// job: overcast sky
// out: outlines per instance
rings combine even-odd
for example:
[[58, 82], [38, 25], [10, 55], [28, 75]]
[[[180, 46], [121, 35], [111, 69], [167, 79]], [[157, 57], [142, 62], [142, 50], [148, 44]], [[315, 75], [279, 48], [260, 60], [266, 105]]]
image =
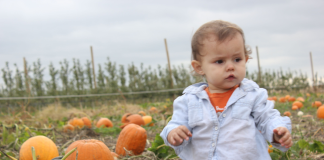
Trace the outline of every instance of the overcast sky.
[[192, 35], [199, 26], [209, 21], [219, 19], [232, 22], [240, 26], [244, 31], [247, 44], [251, 46], [253, 59], [249, 60], [246, 68], [251, 72], [258, 70], [255, 46], [259, 46], [260, 65], [264, 69], [278, 70], [281, 66], [282, 70], [300, 70], [311, 78], [310, 52], [312, 52], [315, 72], [324, 77], [324, 0], [306, 0], [275, 0], [269, 1], [235, 0], [229, 1], [215, 0], [183, 1], [165, 0], [161, 1], [123, 0], [119, 1], [97, 0], [92, 1], [78, 0], [0, 0], [0, 68], [4, 68], [7, 60], [13, 70], [15, 62], [22, 69], [24, 56], [30, 64], [40, 59], [47, 72], [49, 63], [53, 62], [58, 70], [59, 62], [67, 59], [72, 66], [72, 58], [78, 58], [83, 65], [90, 57], [90, 46], [93, 46], [94, 56], [96, 65], [105, 63], [108, 56], [114, 63], [126, 65], [133, 62], [136, 66], [142, 63], [147, 66], [155, 67], [159, 64], [163, 66], [167, 64], [164, 42], [165, 37], [168, 43], [171, 65], [177, 65], [181, 64], [190, 65], [190, 43]]

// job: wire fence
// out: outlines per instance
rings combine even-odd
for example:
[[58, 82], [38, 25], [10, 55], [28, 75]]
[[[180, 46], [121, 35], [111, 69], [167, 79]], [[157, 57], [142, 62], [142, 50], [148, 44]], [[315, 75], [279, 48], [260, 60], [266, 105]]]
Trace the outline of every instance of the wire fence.
[[67, 95], [49, 96], [27, 97], [0, 97], [0, 111], [3, 114], [7, 112], [8, 115], [10, 115], [12, 111], [16, 110], [21, 107], [27, 107], [27, 111], [39, 110], [50, 105], [58, 105], [66, 107], [77, 107], [81, 109], [94, 108], [100, 106], [108, 106], [115, 105], [116, 103], [139, 104], [147, 104], [159, 102], [165, 102], [167, 98], [171, 100], [180, 95], [181, 95], [184, 88], [177, 88], [175, 89], [171, 89], [151, 91], [128, 92], [126, 93], [119, 92], [119, 93], [94, 94], [80, 95]]
[[[76, 95], [68, 95], [46, 96], [24, 97], [0, 97], [0, 113], [10, 115], [24, 106], [29, 112], [39, 110], [50, 105], [69, 107], [76, 107], [81, 109], [94, 108], [102, 106], [110, 106], [114, 105], [118, 103], [137, 104], [150, 104], [160, 102], [164, 102], [168, 99], [172, 101], [177, 97], [181, 95], [184, 88], [177, 88], [173, 89], [169, 89], [150, 91], [126, 92], [124, 93], [120, 92], [116, 93], [94, 94]], [[311, 91], [322, 92], [324, 91], [324, 85], [319, 85], [315, 86], [291, 86], [261, 87], [268, 90], [269, 95], [287, 92], [294, 92], [298, 93]]]

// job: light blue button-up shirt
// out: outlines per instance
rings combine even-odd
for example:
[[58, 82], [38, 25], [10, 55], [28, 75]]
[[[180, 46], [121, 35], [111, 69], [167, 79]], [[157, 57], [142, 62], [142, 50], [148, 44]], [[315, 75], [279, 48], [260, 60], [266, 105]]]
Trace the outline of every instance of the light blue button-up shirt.
[[[182, 92], [185, 94], [177, 98], [174, 102], [172, 119], [163, 130], [160, 135], [164, 140], [165, 144], [174, 148], [179, 157], [185, 160], [241, 160], [264, 160], [271, 159], [268, 152], [268, 145], [266, 141], [273, 142], [273, 130], [278, 127], [286, 127], [291, 133], [291, 120], [287, 117], [281, 117], [279, 110], [273, 109], [274, 105], [272, 101], [267, 100], [268, 97], [266, 89], [261, 88], [254, 82], [245, 78], [233, 93], [226, 105], [225, 109], [218, 118], [214, 108], [211, 104], [208, 96], [204, 89], [207, 87], [207, 83], [200, 83], [194, 84], [188, 87]], [[167, 140], [167, 136], [170, 131], [180, 125], [184, 125], [191, 131], [192, 135], [187, 142], [186, 140], [179, 146], [172, 146]], [[282, 151], [287, 151], [288, 149], [283, 147], [276, 142], [271, 144]]]

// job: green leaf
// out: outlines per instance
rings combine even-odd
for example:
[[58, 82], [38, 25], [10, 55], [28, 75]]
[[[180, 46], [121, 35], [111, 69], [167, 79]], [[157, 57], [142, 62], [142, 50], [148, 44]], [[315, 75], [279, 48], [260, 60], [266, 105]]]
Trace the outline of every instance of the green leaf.
[[313, 152], [317, 152], [315, 151], [320, 152], [324, 152], [324, 144], [319, 141], [314, 140], [314, 143], [309, 146], [309, 150]]
[[297, 142], [299, 147], [299, 148], [306, 149], [308, 148], [309, 144], [308, 142], [303, 139], [302, 139]]
[[280, 156], [276, 153], [272, 152], [271, 154], [270, 152], [270, 156], [272, 160], [276, 160], [279, 159]]
[[170, 158], [173, 157], [177, 157], [177, 156], [173, 148], [170, 147], [165, 145], [163, 140], [162, 137], [158, 134], [156, 134], [155, 139], [152, 143], [152, 145], [148, 150], [153, 152], [155, 153], [157, 157], [162, 158], [166, 158], [166, 157]]

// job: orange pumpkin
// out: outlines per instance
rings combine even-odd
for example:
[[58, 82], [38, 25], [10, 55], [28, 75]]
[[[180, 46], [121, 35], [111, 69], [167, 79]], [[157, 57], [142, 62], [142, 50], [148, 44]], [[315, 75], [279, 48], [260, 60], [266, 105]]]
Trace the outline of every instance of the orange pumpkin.
[[324, 105], [322, 106], [320, 106], [317, 110], [317, 117], [320, 119], [324, 119]]
[[132, 154], [137, 155], [141, 154], [144, 150], [146, 145], [147, 134], [145, 129], [140, 126], [136, 124], [129, 124], [121, 131], [119, 136], [117, 140], [115, 152], [119, 155], [125, 156], [126, 154], [124, 148], [127, 150], [132, 152]]
[[298, 108], [298, 106], [294, 105], [292, 106], [292, 110], [297, 110]]
[[299, 97], [295, 100], [302, 102], [306, 102], [305, 101], [303, 97]]
[[312, 107], [317, 107], [317, 108], [321, 106], [322, 104], [322, 102], [318, 101], [316, 101], [312, 103]]
[[287, 101], [286, 100], [285, 97], [280, 97], [279, 100], [279, 102], [283, 103]]
[[143, 111], [139, 111], [138, 114], [140, 114], [142, 116], [146, 116], [146, 113]]
[[126, 125], [130, 124], [145, 125], [145, 123], [142, 117], [143, 116], [141, 116], [138, 114], [133, 114], [129, 115], [129, 116], [125, 118], [123, 123], [125, 123], [121, 126], [120, 127], [120, 128], [124, 128]]
[[283, 115], [290, 117], [291, 115], [292, 114], [288, 111], [287, 111], [283, 113], [285, 114]]
[[88, 126], [86, 127], [91, 128], [92, 127], [90, 119], [87, 117], [83, 117], [81, 118], [83, 121], [85, 126]]
[[267, 100], [273, 100], [273, 97], [268, 97]]
[[303, 103], [299, 101], [294, 101], [296, 102], [293, 102], [292, 106], [294, 106], [294, 105], [298, 107], [298, 109], [302, 108], [303, 107]]
[[287, 101], [290, 97], [290, 95], [286, 95], [285, 98]]
[[127, 123], [128, 122], [127, 117], [133, 114], [129, 113], [125, 113], [122, 117], [121, 122], [123, 123]]
[[149, 110], [149, 112], [153, 113], [157, 113], [158, 111], [156, 107], [151, 107]]
[[289, 97], [288, 100], [289, 102], [293, 102], [297, 99], [294, 97]]
[[308, 93], [305, 94], [307, 95], [305, 96], [310, 97], [310, 94]]
[[97, 128], [104, 127], [108, 127], [106, 128], [113, 127], [113, 123], [107, 118], [100, 118], [96, 125]]
[[59, 156], [59, 153], [57, 147], [54, 142], [50, 139], [44, 136], [35, 136], [30, 138], [22, 144], [22, 145], [19, 152], [19, 160], [32, 160], [32, 152], [31, 147], [34, 146], [37, 159], [38, 160], [49, 160]]
[[268, 153], [272, 153], [273, 151], [272, 145], [269, 145], [268, 148]]
[[155, 124], [150, 122], [152, 122], [152, 117], [150, 116], [144, 116], [141, 118], [143, 118], [145, 125], [150, 124], [149, 126], [153, 126]]
[[66, 132], [73, 131], [74, 131], [74, 126], [70, 125], [72, 124], [66, 124], [68, 125], [64, 125], [63, 128], [63, 132], [68, 133]]
[[82, 128], [84, 127], [84, 123], [82, 119], [78, 118], [74, 118], [72, 119], [67, 123], [70, 124], [75, 127]]
[[[109, 149], [103, 142], [95, 139], [85, 139], [83, 140], [79, 140], [74, 142], [66, 149], [65, 154], [66, 154], [73, 149], [77, 147], [78, 155], [78, 160], [114, 160], [114, 158]], [[76, 151], [69, 156], [68, 156], [66, 160], [75, 160], [76, 158]]]
[[278, 97], [274, 96], [271, 98], [275, 101], [277, 101], [277, 98]]

